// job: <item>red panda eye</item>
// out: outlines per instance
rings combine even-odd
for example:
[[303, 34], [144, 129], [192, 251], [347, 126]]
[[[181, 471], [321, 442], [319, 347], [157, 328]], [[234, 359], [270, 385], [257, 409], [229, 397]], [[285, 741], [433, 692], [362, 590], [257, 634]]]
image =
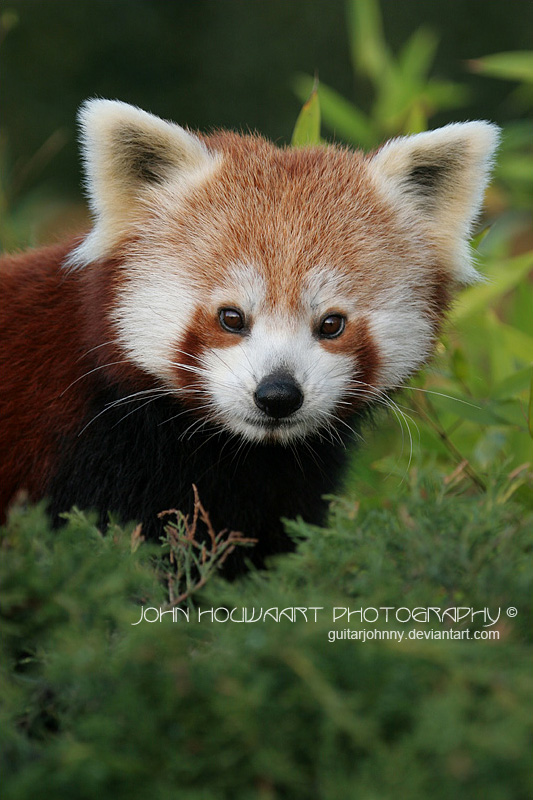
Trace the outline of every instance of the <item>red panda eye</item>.
[[339, 314], [328, 314], [322, 321], [319, 328], [319, 336], [322, 338], [335, 338], [341, 335], [345, 329], [346, 319], [345, 317]]
[[235, 308], [224, 308], [219, 311], [219, 320], [222, 327], [226, 330], [233, 333], [236, 332], [241, 332], [245, 326], [244, 314], [239, 310]]

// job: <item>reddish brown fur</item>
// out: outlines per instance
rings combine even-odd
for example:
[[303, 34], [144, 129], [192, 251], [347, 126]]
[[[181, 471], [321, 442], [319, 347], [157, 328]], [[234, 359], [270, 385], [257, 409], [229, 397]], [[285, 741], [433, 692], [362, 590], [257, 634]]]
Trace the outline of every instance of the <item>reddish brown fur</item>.
[[[0, 366], [3, 386], [0, 401], [0, 513], [3, 517], [7, 503], [18, 489], [25, 488], [32, 499], [38, 499], [60, 454], [63, 438], [76, 431], [89, 406], [95, 370], [110, 362], [123, 361], [124, 357], [115, 344], [92, 349], [113, 337], [112, 331], [94, 310], [112, 305], [109, 277], [113, 270], [112, 264], [78, 273], [67, 273], [59, 267], [77, 242], [70, 242], [0, 259], [3, 300], [0, 315], [0, 324], [4, 339], [2, 346]], [[142, 388], [143, 376], [128, 363], [105, 368], [121, 381], [133, 380], [135, 386]]]
[[[2, 259], [1, 264], [3, 299], [0, 320], [6, 340], [2, 347], [2, 373], [3, 388], [1, 405], [0, 461], [1, 509], [21, 485], [37, 498], [52, 464], [56, 458], [59, 441], [59, 431], [69, 431], [83, 412], [85, 405], [85, 393], [80, 385], [74, 385], [62, 399], [60, 394], [81, 374], [76, 360], [84, 354], [77, 317], [80, 305], [76, 283], [71, 280], [66, 281], [56, 267], [70, 250], [71, 244], [56, 246]], [[70, 350], [72, 355], [68, 362], [58, 356], [64, 348]], [[35, 307], [41, 310], [35, 315]]]
[[[267, 293], [272, 305], [293, 305], [298, 304], [302, 278], [309, 268], [322, 264], [334, 264], [348, 272], [359, 271], [361, 281], [375, 285], [375, 281], [365, 262], [365, 254], [374, 243], [365, 242], [364, 234], [346, 236], [359, 207], [372, 216], [375, 228], [390, 232], [390, 240], [395, 241], [393, 217], [368, 181], [363, 156], [338, 148], [276, 149], [265, 140], [226, 133], [217, 135], [206, 141], [210, 148], [223, 152], [227, 157], [207, 186], [199, 189], [186, 198], [172, 228], [167, 233], [175, 247], [196, 255], [197, 273], [209, 289], [219, 281], [221, 268], [236, 261], [262, 265], [267, 283]], [[213, 225], [205, 236], [205, 218]]]

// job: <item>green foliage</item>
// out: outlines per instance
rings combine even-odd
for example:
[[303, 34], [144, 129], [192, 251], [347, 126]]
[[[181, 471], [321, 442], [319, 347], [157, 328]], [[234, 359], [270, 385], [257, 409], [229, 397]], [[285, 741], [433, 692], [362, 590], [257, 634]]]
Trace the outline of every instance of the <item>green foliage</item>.
[[304, 104], [297, 119], [294, 129], [291, 141], [291, 145], [296, 147], [301, 146], [320, 144], [320, 107], [317, 90], [317, 86], [315, 85], [308, 99]]
[[[156, 622], [139, 621], [143, 609], [168, 609], [168, 596], [155, 547], [116, 527], [104, 538], [81, 513], [72, 513], [61, 531], [51, 531], [41, 508], [16, 511], [2, 537], [1, 585], [2, 665], [0, 733], [4, 798], [182, 798], [270, 798], [407, 797], [412, 798], [527, 798], [531, 792], [528, 747], [533, 731], [533, 682], [530, 671], [532, 618], [529, 592], [533, 577], [530, 536], [533, 517], [504, 500], [507, 483], [493, 484], [487, 498], [461, 496], [419, 479], [390, 508], [360, 508], [344, 500], [335, 501], [331, 525], [326, 531], [291, 522], [290, 530], [302, 541], [296, 554], [276, 559], [270, 570], [230, 585], [213, 576], [196, 596], [189, 620], [168, 614]], [[445, 623], [364, 623], [355, 618], [332, 621], [333, 608], [365, 609], [383, 606], [410, 608], [463, 606], [502, 612], [495, 629], [500, 641], [407, 639], [409, 631], [447, 630]], [[196, 613], [213, 609], [265, 610], [322, 607], [315, 616], [247, 623], [213, 621]], [[328, 640], [329, 631], [403, 629], [406, 639], [399, 641]], [[483, 631], [482, 618], [452, 626], [456, 630]], [[517, 609], [517, 617], [506, 616], [510, 605]]]
[[66, 133], [58, 129], [44, 142], [25, 165], [10, 169], [10, 160], [8, 154], [8, 143], [4, 134], [0, 133], [0, 254], [4, 252], [9, 253], [16, 249], [36, 245], [46, 228], [62, 217], [63, 221], [76, 214], [68, 201], [50, 195], [39, 187], [26, 191], [28, 182], [32, 181], [66, 144]]
[[[321, 83], [318, 90], [324, 123], [333, 131], [352, 144], [366, 149], [376, 146], [386, 138], [399, 133], [416, 133], [426, 129], [428, 120], [437, 111], [461, 107], [468, 101], [468, 92], [460, 84], [430, 78], [429, 73], [439, 41], [433, 32], [424, 27], [417, 28], [396, 57], [390, 52], [383, 33], [379, 3], [375, 0], [348, 0], [347, 8], [352, 61], [355, 74], [367, 79], [372, 85], [374, 100], [368, 113], [343, 98], [331, 88]], [[300, 74], [294, 81], [295, 91], [302, 100], [311, 92], [312, 78]]]
[[473, 70], [485, 75], [503, 79], [522, 81], [533, 83], [533, 53], [528, 51], [522, 52], [512, 52], [500, 53], [471, 61], [470, 63]]

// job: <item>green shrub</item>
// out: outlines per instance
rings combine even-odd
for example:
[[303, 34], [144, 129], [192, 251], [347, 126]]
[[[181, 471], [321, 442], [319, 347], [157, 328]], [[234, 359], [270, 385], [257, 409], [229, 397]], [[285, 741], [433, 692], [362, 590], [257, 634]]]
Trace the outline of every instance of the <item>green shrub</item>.
[[[270, 570], [229, 585], [214, 575], [182, 611], [153, 623], [141, 620], [141, 610], [170, 608], [158, 548], [139, 541], [130, 529], [103, 537], [83, 514], [74, 513], [61, 531], [52, 531], [41, 508], [15, 512], [2, 538], [1, 591], [2, 657], [1, 721], [3, 796], [8, 800], [31, 797], [78, 798], [309, 798], [370, 797], [449, 798], [528, 798], [531, 792], [528, 750], [533, 732], [533, 679], [530, 668], [532, 636], [530, 590], [533, 580], [530, 534], [533, 516], [508, 502], [497, 502], [504, 487], [493, 487], [492, 499], [446, 492], [423, 479], [385, 508], [359, 507], [345, 500], [335, 501], [331, 527], [320, 531], [296, 521], [289, 528], [301, 541], [297, 553], [275, 559]], [[356, 613], [333, 622], [333, 609], [460, 607], [502, 609], [498, 623], [485, 627], [480, 617], [460, 623], [360, 621]], [[236, 609], [235, 614], [304, 607], [322, 610], [295, 614], [296, 621], [268, 619], [251, 623], [211, 621], [210, 610]], [[409, 630], [465, 630], [496, 630], [498, 641], [408, 639]], [[327, 640], [330, 630], [404, 631], [403, 641]], [[515, 618], [506, 615], [511, 605], [518, 610]]]

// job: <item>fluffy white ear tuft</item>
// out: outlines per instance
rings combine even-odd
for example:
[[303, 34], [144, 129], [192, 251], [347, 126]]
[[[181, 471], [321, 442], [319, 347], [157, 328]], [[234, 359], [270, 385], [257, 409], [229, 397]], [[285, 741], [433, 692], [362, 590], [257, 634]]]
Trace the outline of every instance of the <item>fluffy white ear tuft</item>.
[[499, 139], [499, 127], [484, 121], [451, 124], [437, 130], [392, 140], [370, 157], [369, 164], [377, 182], [393, 203], [400, 206], [409, 214], [422, 221], [448, 267], [458, 282], [471, 283], [479, 277], [474, 267], [468, 242], [472, 226], [482, 206], [484, 191], [488, 182], [495, 152]]
[[81, 266], [106, 256], [134, 224], [149, 190], [160, 185], [171, 183], [181, 191], [209, 176], [218, 159], [211, 154], [197, 137], [175, 124], [165, 121], [138, 108], [118, 101], [95, 99], [84, 102], [79, 113], [82, 152], [85, 166], [87, 192], [94, 219], [93, 230], [71, 256], [69, 266]]

